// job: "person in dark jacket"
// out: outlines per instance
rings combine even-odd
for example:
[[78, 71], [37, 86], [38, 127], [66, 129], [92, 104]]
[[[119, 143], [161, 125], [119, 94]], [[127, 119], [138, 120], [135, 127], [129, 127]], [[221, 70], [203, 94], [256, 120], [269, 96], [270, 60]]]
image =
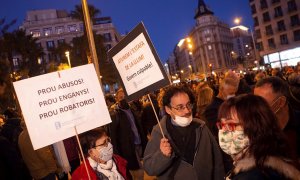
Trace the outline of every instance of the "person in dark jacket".
[[[152, 133], [153, 125], [154, 127], [157, 123], [157, 120], [150, 101], [147, 101], [143, 106], [141, 117], [141, 122], [143, 129], [145, 135], [150, 136], [151, 131]], [[155, 110], [157, 117], [159, 114], [159, 108], [158, 103], [154, 94], [150, 94], [150, 97]]]
[[287, 138], [287, 141], [292, 151], [292, 154], [300, 160], [300, 112], [295, 110], [290, 106], [289, 99], [289, 89], [287, 83], [283, 80], [278, 77], [267, 77], [257, 82], [254, 90], [254, 94], [262, 97], [266, 100], [275, 114], [277, 118], [277, 122], [280, 128], [283, 132]]
[[144, 173], [141, 162], [142, 155], [144, 150], [147, 143], [147, 139], [143, 132], [140, 120], [133, 112], [125, 98], [123, 90], [121, 88], [116, 94], [116, 98], [117, 104], [113, 105], [110, 111], [112, 122], [109, 127], [110, 131], [110, 135], [114, 149], [114, 152], [122, 157], [127, 160], [128, 164], [128, 168], [134, 179], [143, 179]]
[[276, 117], [267, 102], [262, 97], [250, 94], [246, 95], [242, 95], [229, 99], [222, 104], [219, 111], [219, 117], [222, 121], [218, 124], [219, 132], [219, 143], [223, 151], [233, 157], [234, 163], [234, 167], [227, 178], [234, 180], [263, 179], [270, 179], [274, 180], [285, 179], [300, 179], [299, 165], [296, 159], [293, 159], [291, 152], [285, 139], [285, 137], [276, 121]]
[[154, 127], [149, 141], [144, 154], [144, 168], [147, 173], [152, 176], [156, 176], [160, 179], [176, 179], [180, 180], [185, 179], [189, 179], [194, 180], [199, 179], [206, 180], [223, 179], [224, 175], [224, 170], [222, 157], [220, 148], [215, 139], [203, 121], [192, 117], [193, 104], [195, 100], [191, 90], [185, 87], [177, 86], [171, 86], [166, 91], [163, 97], [163, 104], [167, 114], [160, 122], [164, 137], [160, 129], [159, 124]]

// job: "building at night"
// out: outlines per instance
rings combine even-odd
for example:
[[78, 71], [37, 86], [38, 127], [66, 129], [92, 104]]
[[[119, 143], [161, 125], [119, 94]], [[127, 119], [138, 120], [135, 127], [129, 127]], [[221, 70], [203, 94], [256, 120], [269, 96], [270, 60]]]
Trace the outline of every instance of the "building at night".
[[[82, 21], [72, 18], [68, 12], [64, 10], [48, 9], [44, 10], [36, 10], [28, 11], [25, 20], [20, 28], [25, 30], [27, 34], [32, 34], [33, 37], [38, 39], [37, 43], [43, 48], [45, 55], [40, 59], [41, 63], [47, 63], [52, 60], [58, 62], [61, 60], [56, 55], [52, 53], [51, 49], [55, 48], [61, 43], [66, 43], [72, 45], [73, 38], [82, 36], [84, 32], [84, 26]], [[92, 27], [96, 34], [102, 35], [104, 39], [104, 45], [107, 50], [114, 46], [121, 38], [119, 34], [114, 26], [110, 17], [101, 17], [95, 19]]]
[[236, 68], [236, 61], [233, 60], [231, 56], [231, 51], [233, 50], [232, 35], [229, 26], [223, 22], [218, 19], [214, 14], [207, 6], [203, 0], [199, 0], [198, 5], [194, 19], [196, 20], [196, 24], [191, 31], [189, 36], [193, 43], [193, 56], [196, 66], [196, 71], [200, 73], [208, 74], [212, 73], [209, 71], [220, 72], [230, 69]]
[[264, 64], [269, 64], [273, 67], [277, 67], [292, 66], [296, 65], [300, 60], [300, 0], [249, 0], [252, 16], [254, 21], [254, 25], [256, 41], [256, 46], [258, 49], [260, 56], [263, 57]]
[[233, 39], [233, 51], [231, 52], [231, 56], [237, 61], [238, 65], [238, 69], [242, 70], [254, 67], [259, 60], [257, 52], [255, 48], [255, 43], [252, 31], [248, 28], [244, 26], [240, 25], [230, 28], [232, 33]]

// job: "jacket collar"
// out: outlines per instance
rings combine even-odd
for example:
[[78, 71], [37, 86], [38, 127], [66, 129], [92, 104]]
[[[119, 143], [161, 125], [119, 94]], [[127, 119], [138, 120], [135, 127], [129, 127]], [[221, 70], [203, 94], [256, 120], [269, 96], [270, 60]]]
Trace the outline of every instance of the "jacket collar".
[[[300, 171], [298, 171], [295, 167], [288, 163], [288, 161], [280, 158], [279, 157], [269, 156], [271, 157], [267, 157], [264, 163], [264, 166], [271, 168], [275, 170], [285, 176], [291, 179], [300, 180]], [[256, 166], [254, 157], [252, 156], [247, 156], [242, 159], [236, 162], [235, 167], [233, 171], [234, 174], [238, 174], [240, 172], [246, 171], [251, 169], [255, 167]]]

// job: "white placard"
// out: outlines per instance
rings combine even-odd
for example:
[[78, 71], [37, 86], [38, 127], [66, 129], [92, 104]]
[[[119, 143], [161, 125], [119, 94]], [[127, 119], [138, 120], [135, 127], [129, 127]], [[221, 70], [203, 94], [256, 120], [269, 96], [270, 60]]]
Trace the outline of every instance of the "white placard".
[[121, 77], [126, 90], [129, 96], [134, 93], [155, 83], [165, 78], [164, 77], [158, 64], [143, 33], [141, 33], [132, 41], [125, 47], [119, 52], [115, 55], [112, 58]]
[[111, 122], [111, 120], [97, 76], [93, 64], [89, 64], [57, 72], [50, 73], [43, 75], [15, 82], [14, 81], [14, 86], [22, 111], [33, 146], [35, 150], [75, 135], [74, 125], [76, 127], [79, 134]]

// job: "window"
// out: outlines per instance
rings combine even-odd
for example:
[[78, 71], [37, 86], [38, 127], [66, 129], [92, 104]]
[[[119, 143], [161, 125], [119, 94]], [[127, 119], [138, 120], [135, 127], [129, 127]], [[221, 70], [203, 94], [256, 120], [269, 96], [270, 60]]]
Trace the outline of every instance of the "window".
[[260, 0], [260, 7], [261, 9], [265, 9], [268, 8], [268, 5], [266, 0]]
[[300, 29], [298, 30], [297, 30], [293, 32], [294, 36], [294, 41], [299, 41], [300, 39]]
[[271, 25], [269, 25], [265, 27], [266, 33], [266, 35], [273, 35], [273, 30]]
[[251, 4], [251, 13], [254, 14], [256, 13], [256, 7], [254, 3], [252, 6]]
[[52, 34], [52, 28], [44, 28], [43, 31], [44, 32], [44, 36], [48, 36]]
[[60, 27], [55, 27], [55, 32], [58, 34], [62, 34], [64, 31], [64, 27], [62, 26], [58, 26]]
[[77, 31], [77, 29], [76, 24], [72, 25], [68, 25], [68, 28], [69, 32], [73, 32]]
[[266, 13], [263, 13], [263, 21], [266, 22], [270, 21], [270, 17], [268, 12], [264, 12]]
[[260, 30], [256, 30], [255, 32], [256, 38], [261, 38], [261, 31]]
[[112, 40], [111, 34], [109, 33], [105, 33], [102, 35], [104, 39], [104, 42], [111, 42]]
[[54, 41], [47, 41], [46, 44], [48, 49], [54, 48]]
[[40, 37], [41, 35], [40, 30], [36, 29], [38, 30], [33, 30], [31, 31], [32, 37]]
[[59, 39], [58, 41], [57, 39], [57, 44], [64, 44], [65, 43], [65, 39]]
[[288, 44], [288, 38], [286, 34], [282, 34], [284, 35], [280, 35], [280, 41], [281, 45]]
[[259, 26], [259, 22], [257, 17], [255, 17], [254, 20], [254, 26], [256, 26], [254, 27]]
[[289, 1], [288, 2], [288, 12], [298, 11], [297, 10], [297, 6], [295, 0], [291, 0]]
[[285, 25], [284, 20], [280, 20], [282, 21], [278, 21], [277, 24], [278, 31], [285, 31], [286, 29]]
[[270, 49], [272, 49], [276, 48], [276, 46], [273, 38], [269, 38], [271, 39], [268, 39], [268, 45]]
[[84, 26], [82, 22], [79, 26], [80, 27], [80, 31], [84, 31]]
[[280, 2], [280, 0], [272, 0], [272, 4], [274, 4]]
[[282, 17], [283, 15], [282, 11], [281, 6], [277, 6], [279, 7], [274, 8], [274, 13], [275, 11], [274, 17]]
[[297, 26], [300, 25], [300, 23], [298, 15], [295, 15], [290, 17], [291, 23], [292, 28], [293, 26]]
[[259, 51], [263, 51], [264, 50], [262, 42], [258, 42], [257, 44], [256, 42], [256, 47], [258, 50]]

